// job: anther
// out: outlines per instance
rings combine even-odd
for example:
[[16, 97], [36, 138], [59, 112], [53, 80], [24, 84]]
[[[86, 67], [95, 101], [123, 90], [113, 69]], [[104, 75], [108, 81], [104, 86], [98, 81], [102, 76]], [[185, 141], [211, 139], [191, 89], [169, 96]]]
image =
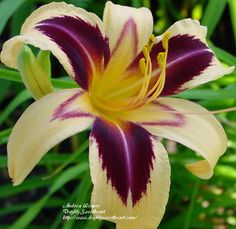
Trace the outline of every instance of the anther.
[[162, 45], [165, 50], [169, 49], [168, 48], [168, 41], [170, 36], [170, 32], [165, 32], [164, 36], [163, 34]]
[[139, 62], [139, 68], [142, 74], [145, 75], [145, 69], [146, 67], [145, 58], [141, 58]]
[[155, 36], [152, 34], [149, 39], [148, 46], [149, 52], [150, 52], [154, 44], [155, 40]]

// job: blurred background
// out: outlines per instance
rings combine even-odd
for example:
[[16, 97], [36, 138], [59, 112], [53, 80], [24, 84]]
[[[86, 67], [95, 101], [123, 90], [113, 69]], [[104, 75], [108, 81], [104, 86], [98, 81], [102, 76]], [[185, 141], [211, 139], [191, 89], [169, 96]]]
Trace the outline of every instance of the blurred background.
[[[68, 203], [81, 204], [89, 204], [92, 187], [89, 173], [88, 160], [88, 131], [83, 132], [67, 140], [55, 147], [47, 154], [24, 182], [21, 186], [13, 187], [7, 173], [7, 158], [6, 145], [12, 128], [20, 116], [33, 100], [22, 83], [18, 72], [7, 68], [0, 63], [0, 228], [28, 228], [32, 229], [43, 228], [57, 228], [70, 229], [74, 228], [97, 229], [110, 229], [115, 228], [112, 223], [100, 221], [84, 220], [63, 220], [63, 206]], [[172, 171], [170, 196], [165, 216], [158, 228], [163, 229], [203, 229], [207, 228], [220, 229], [231, 229], [236, 228], [236, 112], [222, 113], [216, 116], [224, 126], [228, 137], [228, 147], [227, 152], [220, 160], [215, 169], [214, 177], [209, 180], [200, 180], [188, 172], [184, 166], [187, 162], [194, 160], [199, 156], [190, 150], [173, 142], [164, 140], [170, 158]], [[146, 0], [121, 0], [112, 2], [135, 7], [145, 6], [151, 9], [154, 19], [154, 34], [158, 35], [165, 31], [171, 24], [180, 19], [189, 17], [200, 20], [202, 24], [208, 26], [208, 43], [221, 61], [227, 65], [236, 65], [236, 0], [158, 0], [154, 1]], [[236, 106], [236, 71], [218, 80], [180, 94], [178, 97], [192, 100], [211, 110], [216, 110]], [[40, 6], [53, 1], [47, 0], [0, 0], [0, 49], [6, 40], [19, 33], [22, 24], [29, 14]], [[53, 83], [56, 88], [75, 87], [72, 83], [62, 68], [55, 59], [51, 56]], [[102, 17], [105, 1], [96, 0], [67, 0], [67, 2], [95, 13]]]

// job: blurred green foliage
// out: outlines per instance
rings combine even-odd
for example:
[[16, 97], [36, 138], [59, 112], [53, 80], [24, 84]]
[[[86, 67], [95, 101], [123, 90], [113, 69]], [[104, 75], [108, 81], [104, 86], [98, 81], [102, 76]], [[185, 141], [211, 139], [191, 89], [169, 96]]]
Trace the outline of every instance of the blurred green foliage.
[[[6, 145], [10, 132], [16, 121], [29, 104], [33, 101], [22, 83], [19, 73], [4, 66], [0, 63], [0, 167], [1, 171], [0, 182], [0, 228], [28, 228], [32, 229], [43, 228], [57, 228], [70, 229], [75, 228], [96, 229], [100, 228], [109, 229], [115, 228], [112, 223], [99, 221], [63, 221], [63, 205], [70, 203], [80, 204], [89, 203], [92, 186], [90, 179], [88, 163], [88, 132], [84, 132], [65, 141], [50, 151], [42, 160], [21, 186], [13, 187], [7, 173], [7, 160]], [[222, 122], [229, 138], [227, 153], [221, 159], [216, 167], [214, 177], [208, 181], [200, 180], [185, 170], [184, 165], [198, 156], [188, 149], [169, 141], [165, 141], [165, 145], [170, 152], [170, 158], [172, 170], [172, 182], [170, 196], [165, 216], [159, 228], [164, 229], [194, 229], [215, 228], [220, 229], [236, 228], [236, 116], [236, 112], [220, 114], [216, 117]], [[200, 20], [202, 24], [208, 26], [208, 37], [210, 45], [220, 60], [229, 65], [236, 65], [236, 0], [158, 0], [154, 1], [146, 0], [120, 0], [113, 3], [138, 7], [144, 6], [151, 9], [155, 21], [154, 34], [160, 34], [174, 22], [183, 18], [190, 17]], [[216, 81], [178, 95], [178, 97], [194, 100], [208, 109], [212, 110], [236, 106], [236, 72]], [[0, 48], [7, 39], [19, 33], [22, 24], [27, 16], [40, 5], [52, 2], [48, 0], [1, 0], [0, 5]], [[66, 2], [93, 12], [102, 17], [105, 1], [85, 0], [67, 0]], [[58, 67], [53, 69], [53, 86], [59, 88], [68, 88], [77, 86], [67, 77], [60, 77], [66, 73]], [[56, 60], [52, 58], [53, 66], [58, 65]]]

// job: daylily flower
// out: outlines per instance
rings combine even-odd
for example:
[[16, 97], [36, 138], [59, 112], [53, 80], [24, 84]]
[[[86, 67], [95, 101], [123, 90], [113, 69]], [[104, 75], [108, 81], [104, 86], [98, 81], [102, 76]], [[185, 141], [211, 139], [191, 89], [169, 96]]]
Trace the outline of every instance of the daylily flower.
[[[176, 22], [161, 36], [156, 37], [152, 36], [153, 22], [151, 12], [145, 8], [136, 9], [107, 2], [102, 22], [97, 16], [82, 9], [63, 3], [53, 3], [40, 7], [28, 18], [22, 27], [21, 34], [4, 43], [1, 59], [8, 67], [17, 68], [17, 54], [24, 44], [30, 44], [44, 50], [50, 50], [58, 59], [70, 76], [79, 84], [81, 88], [55, 91], [34, 102], [23, 114], [14, 127], [8, 142], [8, 162], [9, 174], [15, 186], [20, 184], [49, 149], [63, 140], [92, 126], [89, 151], [90, 169], [92, 181], [94, 185], [91, 204], [96, 205], [96, 211], [105, 210], [103, 217], [116, 223], [118, 229], [136, 228], [149, 229], [156, 228], [162, 219], [167, 202], [170, 183], [170, 168], [167, 152], [157, 137], [164, 137], [181, 143], [200, 154], [204, 159], [187, 165], [187, 169], [199, 177], [206, 179], [211, 177], [218, 158], [225, 152], [227, 140], [224, 130], [215, 117], [205, 109], [195, 103], [181, 99], [165, 97], [216, 79], [233, 71], [233, 67], [226, 68], [217, 59], [206, 43], [206, 27], [200, 26], [197, 20], [186, 19]], [[113, 216], [134, 216], [134, 220], [120, 220]]]

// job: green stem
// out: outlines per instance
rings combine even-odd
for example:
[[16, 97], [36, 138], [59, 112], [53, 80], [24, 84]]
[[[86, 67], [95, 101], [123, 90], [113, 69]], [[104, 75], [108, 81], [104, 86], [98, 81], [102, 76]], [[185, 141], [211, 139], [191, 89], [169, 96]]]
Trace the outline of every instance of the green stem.
[[194, 207], [196, 201], [196, 197], [198, 193], [201, 181], [202, 180], [198, 179], [195, 184], [194, 189], [193, 189], [191, 198], [189, 207], [188, 209], [186, 218], [183, 229], [189, 229], [190, 227], [191, 220]]

